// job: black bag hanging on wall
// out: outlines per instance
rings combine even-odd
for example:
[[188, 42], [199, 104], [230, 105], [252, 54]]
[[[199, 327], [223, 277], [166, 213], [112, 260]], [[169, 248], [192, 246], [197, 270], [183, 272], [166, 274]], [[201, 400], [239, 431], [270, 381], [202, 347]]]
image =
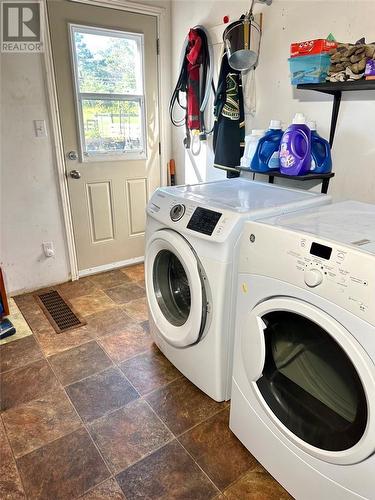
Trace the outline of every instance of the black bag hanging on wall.
[[239, 168], [244, 149], [245, 128], [242, 83], [241, 72], [237, 71], [230, 67], [226, 52], [224, 52], [222, 59], [218, 83], [217, 92], [215, 97], [214, 110], [215, 119], [213, 145], [215, 155], [214, 160], [214, 166], [220, 169], [227, 170], [227, 178], [237, 177], [240, 175]]

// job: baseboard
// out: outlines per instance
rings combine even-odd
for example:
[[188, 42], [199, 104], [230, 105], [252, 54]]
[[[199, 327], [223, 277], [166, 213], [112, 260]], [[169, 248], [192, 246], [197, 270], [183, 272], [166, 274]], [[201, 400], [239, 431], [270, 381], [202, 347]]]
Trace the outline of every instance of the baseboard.
[[50, 283], [46, 284], [42, 284], [35, 286], [34, 286], [27, 288], [18, 289], [10, 292], [8, 292], [8, 297], [17, 297], [17, 296], [31, 293], [35, 292], [39, 290], [56, 287], [57, 286], [70, 280], [70, 277], [68, 276], [66, 281], [54, 281]]
[[[142, 256], [137, 258], [120, 261], [113, 263], [95, 267], [79, 271], [79, 277], [83, 277], [103, 272], [122, 267], [126, 267], [140, 263], [144, 262], [144, 256]], [[29, 288], [25, 288], [12, 291], [8, 293], [8, 297], [14, 297], [39, 290], [45, 288], [52, 288], [66, 282], [56, 281], [48, 284], [43, 284]], [[66, 280], [69, 281], [69, 278]]]
[[138, 257], [131, 259], [125, 260], [103, 265], [81, 270], [78, 273], [79, 277], [83, 277], [111, 270], [122, 267], [126, 267], [140, 263], [144, 262], [144, 256], [140, 256], [142, 257]]

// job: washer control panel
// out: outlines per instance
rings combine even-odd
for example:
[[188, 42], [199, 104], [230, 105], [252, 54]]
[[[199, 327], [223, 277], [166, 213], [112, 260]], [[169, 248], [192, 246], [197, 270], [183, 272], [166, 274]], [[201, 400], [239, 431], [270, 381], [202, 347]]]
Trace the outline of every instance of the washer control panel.
[[222, 213], [200, 207], [197, 207], [194, 212], [189, 221], [186, 227], [191, 230], [211, 236], [221, 217]]
[[244, 214], [232, 212], [224, 209], [207, 208], [191, 200], [179, 198], [161, 190], [156, 190], [149, 201], [147, 208], [147, 214], [169, 227], [183, 234], [190, 234], [205, 239], [209, 241], [224, 242], [233, 231], [239, 228], [238, 222]]
[[239, 273], [252, 273], [270, 277], [309, 290], [350, 311], [375, 325], [375, 309], [374, 305], [375, 291], [375, 255], [362, 250], [354, 244], [348, 245], [337, 242], [324, 240], [305, 233], [299, 233], [295, 231], [270, 225], [248, 221], [245, 225], [241, 241]]

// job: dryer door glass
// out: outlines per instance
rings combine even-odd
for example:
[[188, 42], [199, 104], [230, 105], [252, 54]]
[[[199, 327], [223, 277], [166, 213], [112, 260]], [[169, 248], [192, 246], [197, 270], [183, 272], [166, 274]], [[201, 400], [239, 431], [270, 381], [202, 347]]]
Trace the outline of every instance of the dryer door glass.
[[292, 432], [301, 439], [310, 444], [323, 450], [340, 451], [348, 449], [355, 445], [363, 436], [367, 422], [367, 406], [365, 392], [356, 370], [350, 359], [336, 341], [319, 325], [305, 317], [289, 311], [275, 311], [265, 314], [262, 318], [266, 326], [265, 333], [266, 356], [262, 377], [256, 382], [264, 399], [277, 418]]
[[160, 308], [167, 320], [174, 326], [182, 326], [187, 320], [189, 316], [191, 307], [191, 299], [189, 282], [184, 268], [180, 261], [175, 254], [168, 250], [162, 250], [157, 255], [154, 262], [153, 276], [153, 280], [155, 295]]

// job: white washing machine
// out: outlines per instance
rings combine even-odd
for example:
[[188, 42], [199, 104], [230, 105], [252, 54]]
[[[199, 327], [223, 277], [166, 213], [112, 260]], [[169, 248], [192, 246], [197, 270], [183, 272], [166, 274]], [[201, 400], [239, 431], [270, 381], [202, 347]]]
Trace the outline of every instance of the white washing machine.
[[234, 326], [233, 293], [233, 281], [236, 275], [238, 241], [244, 221], [293, 211], [310, 206], [318, 206], [330, 202], [330, 197], [305, 191], [288, 189], [238, 178], [195, 185], [161, 188], [154, 193], [147, 207], [145, 274], [151, 333], [155, 342], [168, 359], [190, 380], [203, 391], [218, 402], [230, 398]]
[[237, 308], [230, 428], [249, 450], [297, 500], [314, 500], [375, 499], [375, 206], [356, 202], [344, 202], [245, 225], [240, 245]]

